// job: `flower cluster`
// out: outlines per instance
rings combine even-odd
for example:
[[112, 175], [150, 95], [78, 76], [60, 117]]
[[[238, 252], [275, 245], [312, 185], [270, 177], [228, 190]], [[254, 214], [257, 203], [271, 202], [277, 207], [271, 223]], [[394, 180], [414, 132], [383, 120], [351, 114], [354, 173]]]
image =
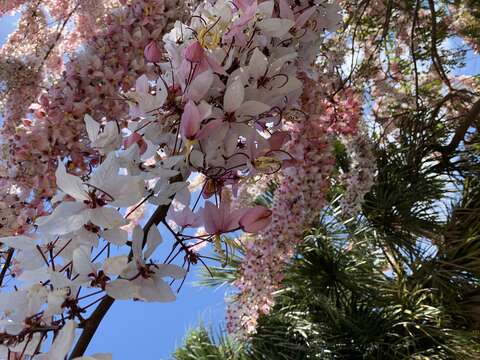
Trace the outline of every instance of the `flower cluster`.
[[[268, 228], [272, 238], [294, 236], [312, 219], [308, 208], [319, 208], [326, 191], [326, 176], [332, 164], [321, 124], [301, 111], [303, 82], [299, 77], [315, 58], [314, 44], [319, 42], [324, 31], [332, 27], [336, 6], [308, 1], [218, 1], [214, 3], [203, 2], [193, 11], [187, 24], [177, 21], [160, 46], [157, 40], [165, 20], [147, 36], [141, 30], [126, 44], [114, 37], [111, 53], [83, 58], [87, 66], [78, 61], [69, 62], [64, 79], [39, 101], [33, 122], [19, 129], [32, 143], [17, 144], [12, 156], [30, 160], [41, 150], [40, 163], [56, 187], [48, 187], [47, 215], [34, 218], [34, 227], [29, 233], [2, 238], [3, 246], [15, 252], [10, 283], [16, 290], [0, 294], [2, 341], [12, 352], [22, 348], [22, 355], [60, 359], [67, 354], [73, 341], [77, 321], [82, 322], [85, 310], [105, 297], [165, 302], [175, 300], [175, 295], [166, 279], [183, 280], [191, 265], [204, 260], [198, 251], [204, 243], [212, 243], [218, 251], [222, 251], [221, 235], [241, 230], [253, 234]], [[241, 184], [252, 178], [282, 171], [284, 176], [275, 216], [264, 206], [237, 207], [232, 200]], [[140, 64], [137, 71], [145, 73], [133, 81], [105, 68], [103, 61], [122, 51], [115, 61], [136, 66], [138, 57], [123, 46], [132, 42], [144, 45], [140, 55], [153, 65]], [[158, 225], [164, 226], [174, 239], [170, 253], [162, 263], [152, 259], [163, 240]], [[194, 173], [202, 174], [203, 183], [197, 199], [193, 199], [187, 180]], [[37, 355], [49, 331], [59, 332], [47, 354]], [[139, 7], [143, 25], [156, 27], [150, 14], [154, 9]], [[154, 211], [142, 229], [132, 214], [140, 215]], [[119, 106], [104, 96], [115, 92]], [[284, 256], [291, 257], [294, 248], [286, 246]], [[101, 118], [112, 113], [121, 115], [119, 119]], [[138, 25], [138, 10], [134, 8], [132, 14]], [[117, 79], [114, 83], [102, 81], [106, 77]], [[193, 235], [191, 230], [200, 227], [204, 230]], [[35, 134], [43, 125], [49, 130]], [[79, 136], [84, 126], [87, 137]], [[173, 263], [184, 256], [182, 265]], [[23, 171], [24, 183], [29, 180]], [[138, 211], [143, 205], [148, 211]]]
[[240, 337], [255, 331], [258, 318], [260, 314], [267, 314], [270, 310], [274, 303], [274, 292], [278, 290], [283, 276], [283, 270], [294, 254], [297, 246], [303, 241], [303, 229], [311, 224], [324, 202], [329, 184], [329, 177], [334, 161], [331, 155], [330, 145], [324, 129], [315, 120], [319, 118], [309, 118], [307, 122], [301, 121], [291, 124], [290, 131], [292, 139], [289, 143], [289, 149], [297, 160], [298, 164], [285, 170], [282, 174], [281, 183], [276, 192], [272, 209], [272, 222], [268, 228], [256, 236], [246, 238], [246, 253], [241, 268], [241, 274], [234, 284], [241, 290], [228, 310], [228, 330]]
[[[246, 253], [241, 267], [239, 276], [235, 283], [240, 291], [234, 297], [228, 311], [228, 330], [242, 338], [255, 331], [259, 315], [269, 313], [274, 303], [274, 294], [280, 288], [284, 270], [294, 255], [298, 245], [303, 242], [303, 231], [314, 224], [325, 202], [325, 198], [333, 180], [332, 171], [334, 162], [332, 142], [335, 136], [347, 140], [356, 134], [361, 113], [360, 104], [355, 93], [349, 89], [340, 92], [330, 100], [326, 100], [323, 95], [327, 90], [329, 85], [311, 79], [304, 73], [300, 73], [304, 86], [300, 101], [302, 111], [291, 111], [286, 118], [286, 123], [291, 139], [287, 144], [287, 152], [292, 155], [293, 166], [287, 168], [276, 176], [279, 187], [275, 193], [272, 209], [273, 214], [271, 225], [254, 237], [245, 237]], [[317, 74], [322, 72], [320, 67], [316, 66]]]
[[350, 159], [350, 164], [348, 172], [344, 173], [340, 179], [345, 189], [343, 196], [340, 200], [340, 204], [342, 213], [345, 217], [351, 217], [357, 215], [361, 209], [365, 196], [370, 190], [374, 183], [376, 172], [376, 163], [373, 151], [373, 145], [366, 134], [366, 130], [362, 128], [358, 133], [351, 137], [346, 137], [342, 138], [342, 142]]
[[[83, 119], [87, 112], [97, 119], [116, 120], [121, 126], [128, 115], [128, 105], [118, 92], [122, 89], [127, 92], [135, 83], [136, 78], [144, 74], [155, 74], [157, 68], [145, 60], [143, 54], [145, 46], [151, 41], [159, 42], [168, 25], [183, 14], [183, 8], [178, 1], [144, 0], [134, 0], [130, 4], [110, 12], [103, 23], [105, 27], [89, 35], [78, 53], [72, 54], [61, 77], [32, 104], [39, 92], [42, 84], [37, 56], [29, 62], [21, 51], [10, 56], [10, 49], [18, 49], [13, 40], [24, 36], [20, 30], [2, 50], [4, 55], [0, 61], [0, 76], [10, 91], [5, 109], [2, 135], [7, 145], [2, 153], [2, 158], [6, 159], [9, 172], [2, 181], [6, 182], [8, 187], [16, 187], [16, 197], [6, 196], [0, 201], [8, 207], [15, 207], [20, 211], [23, 222], [17, 221], [2, 229], [9, 234], [21, 233], [27, 229], [37, 215], [41, 215], [45, 202], [56, 194], [55, 173], [57, 156], [68, 157], [70, 169], [79, 174], [88, 171], [91, 162], [97, 161], [89, 143]], [[58, 11], [69, 4], [51, 2], [50, 11]], [[23, 117], [26, 106], [30, 108], [31, 113], [28, 118]], [[81, 2], [86, 7], [89, 2]], [[31, 49], [24, 46], [24, 51]], [[39, 210], [32, 214], [32, 209]]]

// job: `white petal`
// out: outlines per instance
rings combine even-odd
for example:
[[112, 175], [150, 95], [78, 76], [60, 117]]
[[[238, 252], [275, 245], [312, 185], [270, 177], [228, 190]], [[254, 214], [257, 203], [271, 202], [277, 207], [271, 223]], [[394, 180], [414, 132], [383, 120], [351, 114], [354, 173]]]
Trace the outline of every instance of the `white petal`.
[[282, 87], [274, 87], [271, 92], [272, 97], [279, 96], [283, 96], [290, 93], [294, 91], [296, 91], [302, 88], [303, 84], [300, 80], [293, 76], [290, 76], [286, 84], [281, 86]]
[[177, 190], [177, 191], [174, 199], [180, 203], [186, 206], [187, 206], [190, 204], [191, 194], [187, 186], [184, 186]]
[[36, 223], [41, 231], [46, 234], [64, 235], [71, 232], [78, 230], [90, 220], [89, 212], [85, 205], [78, 202], [71, 201], [67, 202], [64, 202], [58, 205], [53, 212], [53, 213], [48, 216], [41, 217], [36, 220]]
[[142, 285], [137, 293], [142, 300], [150, 302], [170, 302], [175, 300], [176, 298], [173, 292], [168, 284], [160, 278], [154, 277], [155, 278], [146, 279], [142, 281]]
[[280, 38], [287, 34], [292, 27], [295, 23], [294, 21], [288, 19], [276, 18], [268, 18], [270, 19], [265, 19], [257, 23], [257, 25], [259, 28], [265, 35]]
[[149, 84], [148, 79], [146, 75], [141, 75], [136, 81], [136, 91], [142, 93], [148, 93], [149, 88]]
[[155, 284], [158, 292], [157, 301], [164, 302], [171, 302], [176, 300], [176, 297], [171, 288], [164, 280], [159, 277], [154, 277]]
[[27, 250], [31, 250], [36, 244], [36, 239], [32, 238], [28, 236], [20, 235], [16, 236], [13, 236], [0, 238], [0, 243], [2, 243], [7, 246], [16, 249]]
[[245, 101], [236, 112], [237, 115], [246, 115], [255, 116], [268, 111], [271, 109], [271, 106], [265, 104], [257, 101]]
[[119, 169], [119, 163], [114, 152], [108, 154], [104, 161], [95, 170], [93, 174], [89, 180], [88, 183], [104, 191], [104, 185], [118, 175]]
[[212, 105], [203, 100], [197, 105], [198, 111], [199, 109], [201, 119], [205, 119], [211, 116], [212, 112]]
[[[38, 333], [33, 333], [32, 338], [25, 336], [25, 340], [14, 345], [9, 347], [10, 351], [19, 353], [23, 353], [24, 355], [31, 356], [34, 354], [38, 346], [42, 339], [42, 335], [39, 331]], [[49, 360], [53, 359], [47, 354], [42, 354], [33, 357], [32, 360], [38, 360], [36, 359], [45, 360]], [[44, 356], [43, 358], [38, 356]]]
[[259, 15], [263, 15], [262, 17], [266, 18], [270, 18], [272, 15], [274, 7], [274, 1], [265, 1], [258, 4], [257, 8], [257, 12]]
[[143, 197], [145, 193], [145, 183], [144, 179], [140, 176], [118, 176], [111, 182], [109, 187], [106, 187], [114, 200], [109, 203], [113, 206], [124, 207], [133, 205], [139, 202]]
[[[203, 152], [195, 149], [191, 151], [189, 158], [190, 163], [194, 166], [198, 168], [202, 168], [204, 164], [203, 165], [204, 156]], [[187, 192], [190, 194], [190, 191]], [[188, 203], [185, 204], [188, 205]]]
[[248, 67], [249, 74], [256, 79], [260, 78], [262, 76], [266, 75], [266, 73], [268, 65], [268, 61], [265, 55], [257, 48], [256, 47], [250, 59]]
[[137, 296], [138, 289], [140, 288], [131, 282], [131, 281], [123, 279], [117, 279], [108, 283], [105, 288], [107, 294], [113, 298], [119, 300], [124, 300], [131, 299]]
[[84, 120], [86, 126], [86, 130], [89, 138], [92, 143], [96, 141], [99, 133], [100, 131], [100, 124], [96, 121], [89, 115], [85, 113]]
[[156, 94], [156, 102], [160, 108], [160, 106], [162, 106], [167, 98], [168, 94], [168, 90], [166, 87], [164, 82], [160, 79], [158, 79], [156, 85], [157, 89]]
[[157, 267], [159, 268], [155, 268], [155, 274], [161, 277], [165, 277], [167, 276], [172, 277], [176, 279], [181, 279], [185, 277], [186, 273], [185, 269], [173, 264], [158, 264]]
[[149, 229], [147, 237], [146, 249], [144, 254], [144, 258], [147, 259], [151, 256], [157, 247], [161, 244], [163, 240], [157, 226], [153, 226]]
[[120, 245], [124, 245], [127, 242], [128, 238], [128, 232], [124, 230], [117, 228], [113, 228], [115, 229], [110, 229], [102, 232], [102, 237], [107, 241], [112, 244], [122, 246]]
[[87, 275], [91, 273], [97, 271], [93, 265], [90, 260], [90, 249], [85, 246], [80, 246], [73, 251], [73, 270], [77, 273], [81, 275]]
[[201, 100], [206, 94], [209, 91], [214, 79], [213, 71], [208, 70], [203, 72], [194, 79], [189, 86], [187, 92], [187, 97], [191, 100], [197, 102]]
[[113, 275], [117, 275], [117, 276], [121, 275], [123, 271], [127, 268], [128, 261], [128, 257], [125, 255], [121, 255], [123, 256], [115, 256], [108, 258], [104, 261], [103, 267], [103, 271], [108, 274]]
[[62, 306], [66, 299], [68, 294], [69, 290], [65, 288], [59, 289], [49, 292], [47, 299], [48, 306], [43, 315], [43, 319], [47, 319], [52, 316], [63, 312], [63, 308]]
[[49, 352], [51, 359], [64, 359], [71, 347], [75, 336], [76, 323], [72, 320], [68, 320], [63, 327], [59, 332], [53, 343]]
[[297, 54], [298, 53], [294, 52], [283, 56], [272, 62], [269, 68], [268, 75], [272, 76], [280, 72], [284, 64], [297, 58]]
[[89, 200], [89, 198], [85, 190], [85, 186], [83, 185], [83, 181], [78, 177], [67, 173], [65, 166], [59, 159], [57, 169], [55, 174], [56, 176], [56, 181], [58, 188], [67, 194], [80, 201]]
[[98, 207], [100, 208], [90, 209], [90, 221], [94, 224], [102, 228], [106, 228], [108, 229], [112, 228], [116, 228], [127, 224], [128, 223], [116, 209], [109, 207]]
[[243, 102], [244, 98], [244, 88], [242, 83], [238, 78], [226, 89], [224, 97], [224, 106], [223, 108], [224, 112], [229, 113], [236, 111], [240, 106]]

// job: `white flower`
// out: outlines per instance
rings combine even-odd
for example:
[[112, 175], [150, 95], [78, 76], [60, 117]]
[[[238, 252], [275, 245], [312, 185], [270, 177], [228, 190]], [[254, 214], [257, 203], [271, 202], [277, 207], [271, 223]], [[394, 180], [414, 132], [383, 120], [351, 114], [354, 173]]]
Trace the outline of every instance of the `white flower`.
[[36, 355], [33, 359], [36, 360], [63, 360], [70, 350], [74, 340], [75, 336], [76, 323], [72, 320], [68, 320], [59, 332], [54, 341], [48, 353]]
[[135, 92], [129, 92], [127, 95], [135, 102], [130, 104], [130, 114], [133, 116], [142, 116], [146, 117], [154, 115], [157, 110], [160, 110], [168, 96], [168, 91], [164, 83], [161, 79], [158, 79], [156, 83], [156, 92], [153, 96], [149, 91], [150, 85], [146, 75], [141, 75], [136, 82]]
[[142, 248], [144, 236], [143, 230], [136, 225], [133, 232], [132, 245], [133, 261], [128, 262], [128, 257], [124, 256], [119, 256], [107, 259], [104, 265], [104, 273], [121, 277], [106, 284], [106, 291], [108, 295], [116, 299], [129, 299], [134, 298], [149, 302], [157, 301], [160, 302], [167, 302], [174, 301], [176, 297], [170, 287], [163, 279], [165, 277], [171, 277], [175, 279], [180, 279], [184, 277], [186, 273], [184, 269], [172, 264], [146, 264], [144, 260], [148, 259], [162, 241], [159, 231], [156, 227], [152, 227], [147, 235], [145, 252], [142, 252]]
[[37, 219], [37, 224], [43, 233], [50, 234], [63, 235], [78, 230], [84, 225], [91, 222], [103, 229], [109, 229], [124, 226], [127, 222], [116, 209], [104, 205], [119, 206], [129, 206], [135, 204], [142, 198], [144, 191], [144, 181], [141, 177], [124, 175], [119, 175], [119, 165], [114, 153], [110, 153], [105, 160], [85, 183], [81, 178], [67, 173], [64, 164], [59, 161], [56, 173], [57, 186], [66, 194], [72, 197], [77, 201], [66, 201], [58, 205], [51, 215]]
[[113, 121], [107, 122], [102, 128], [99, 123], [94, 120], [90, 115], [86, 114], [84, 117], [84, 121], [86, 126], [86, 129], [88, 136], [93, 148], [98, 150], [102, 154], [106, 154], [110, 152], [114, 151], [120, 146], [122, 141], [119, 127], [117, 123]]

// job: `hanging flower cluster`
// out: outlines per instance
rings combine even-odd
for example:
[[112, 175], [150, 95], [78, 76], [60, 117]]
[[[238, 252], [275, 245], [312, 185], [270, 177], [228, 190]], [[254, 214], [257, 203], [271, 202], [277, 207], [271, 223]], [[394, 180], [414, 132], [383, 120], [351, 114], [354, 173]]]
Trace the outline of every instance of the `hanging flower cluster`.
[[245, 237], [246, 253], [240, 270], [240, 274], [235, 284], [240, 290], [228, 308], [228, 330], [239, 337], [244, 337], [251, 333], [255, 332], [258, 319], [261, 314], [268, 314], [274, 304], [274, 294], [280, 288], [284, 270], [294, 255], [297, 247], [303, 240], [303, 230], [314, 224], [324, 203], [332, 180], [331, 175], [335, 163], [332, 146], [333, 135], [347, 138], [356, 133], [361, 112], [359, 103], [351, 91], [343, 91], [331, 101], [321, 100], [317, 93], [324, 91], [323, 85], [302, 76], [305, 88], [301, 98], [301, 108], [308, 111], [308, 115], [301, 112], [289, 112], [287, 124], [291, 138], [287, 145], [287, 152], [293, 156], [294, 166], [289, 167], [278, 176], [280, 185], [275, 194], [272, 210], [272, 222], [265, 230], [252, 237]]
[[376, 171], [377, 171], [375, 157], [373, 151], [373, 145], [370, 141], [366, 133], [366, 129], [362, 128], [354, 136], [342, 138], [342, 141], [350, 158], [350, 164], [348, 172], [344, 173], [341, 178], [341, 182], [345, 188], [343, 196], [340, 200], [340, 204], [342, 213], [345, 217], [351, 217], [356, 215], [360, 212], [365, 196], [370, 190], [374, 183]]
[[[153, 40], [146, 43], [141, 55], [154, 64], [155, 70], [137, 78], [133, 87], [118, 88], [118, 97], [130, 106], [123, 122], [103, 120], [93, 111], [82, 119], [89, 139], [76, 150], [77, 137], [66, 144], [56, 163], [54, 176], [57, 189], [48, 202], [44, 216], [34, 218], [34, 226], [30, 232], [0, 239], [3, 245], [14, 256], [9, 285], [16, 290], [0, 293], [2, 343], [11, 351], [41, 359], [61, 359], [69, 352], [78, 322], [82, 323], [87, 309], [105, 297], [165, 302], [175, 300], [175, 295], [167, 279], [183, 280], [191, 265], [204, 260], [198, 250], [204, 243], [212, 243], [218, 251], [222, 251], [221, 235], [238, 231], [256, 233], [268, 228], [266, 236], [283, 238], [301, 230], [312, 218], [307, 208], [317, 208], [323, 200], [328, 183], [324, 180], [332, 164], [321, 123], [301, 111], [304, 80], [299, 78], [315, 59], [315, 48], [326, 28], [331, 31], [340, 18], [335, 5], [312, 1], [220, 1], [201, 3], [192, 13], [188, 24], [177, 21], [170, 32], [163, 37], [163, 47]], [[232, 199], [240, 185], [252, 178], [281, 171], [285, 175], [272, 225], [272, 210], [262, 206], [237, 207]], [[161, 223], [174, 239], [170, 253], [163, 262], [154, 261], [152, 257], [163, 239], [157, 226]], [[202, 174], [203, 184], [197, 198], [193, 200], [187, 180], [194, 173]], [[154, 213], [143, 228], [132, 217], [142, 205]], [[50, 331], [58, 333], [48, 353], [39, 355], [42, 343]], [[91, 109], [101, 108], [109, 99], [92, 95]], [[53, 105], [45, 97], [41, 108], [49, 108]], [[268, 248], [264, 251], [277, 252], [282, 249], [280, 241], [278, 249]], [[85, 171], [75, 173], [70, 170], [80, 168], [83, 163]], [[290, 257], [293, 249], [286, 247], [285, 256]], [[200, 227], [204, 230], [193, 235], [191, 230]], [[181, 266], [173, 263], [177, 259], [183, 259]], [[84, 75], [95, 77], [95, 70]]]

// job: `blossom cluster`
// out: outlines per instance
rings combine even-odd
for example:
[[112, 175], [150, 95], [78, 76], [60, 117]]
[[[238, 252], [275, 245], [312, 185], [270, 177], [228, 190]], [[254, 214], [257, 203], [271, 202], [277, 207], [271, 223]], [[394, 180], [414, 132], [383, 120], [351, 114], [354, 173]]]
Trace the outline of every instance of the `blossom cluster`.
[[351, 217], [356, 215], [360, 212], [365, 196], [370, 190], [374, 183], [376, 172], [376, 162], [373, 151], [373, 145], [366, 134], [366, 130], [362, 128], [355, 135], [347, 138], [342, 138], [342, 142], [350, 159], [350, 165], [348, 171], [341, 176], [341, 183], [345, 188], [343, 196], [340, 200], [340, 204], [342, 215], [346, 217]]
[[[47, 90], [42, 91], [38, 99], [32, 104], [42, 85], [41, 74], [37, 71], [40, 59], [29, 52], [25, 56], [15, 45], [14, 39], [29, 38], [18, 29], [19, 35], [12, 34], [10, 41], [2, 49], [4, 55], [0, 56], [0, 77], [10, 91], [4, 114], [2, 156], [9, 170], [1, 179], [2, 190], [0, 201], [1, 207], [17, 209], [20, 215], [16, 220], [3, 224], [0, 234], [9, 235], [22, 233], [29, 229], [35, 217], [43, 214], [45, 202], [56, 194], [55, 173], [57, 156], [68, 157], [70, 169], [78, 174], [86, 173], [90, 167], [90, 162], [96, 162], [96, 156], [89, 145], [84, 123], [84, 114], [89, 114], [97, 119], [115, 120], [122, 125], [128, 117], [128, 105], [118, 92], [130, 90], [138, 77], [144, 74], [155, 74], [157, 68], [143, 57], [144, 48], [150, 41], [159, 42], [166, 28], [183, 14], [184, 7], [179, 1], [136, 0], [107, 14], [101, 29], [90, 34], [79, 52], [71, 54], [62, 74]], [[63, 5], [51, 2], [51, 10], [60, 11]], [[24, 117], [25, 108], [30, 108], [29, 117]], [[10, 49], [17, 49], [14, 56], [10, 54]], [[23, 46], [24, 52], [30, 48]], [[85, 7], [88, 2], [81, 2]]]
[[304, 77], [304, 91], [300, 100], [302, 109], [309, 113], [291, 111], [286, 121], [291, 139], [287, 144], [287, 151], [292, 155], [296, 162], [295, 166], [289, 167], [279, 174], [279, 187], [275, 193], [272, 209], [272, 223], [254, 237], [244, 237], [246, 251], [240, 270], [240, 274], [235, 283], [239, 290], [227, 310], [228, 330], [241, 338], [256, 331], [257, 321], [262, 314], [268, 314], [275, 302], [275, 292], [280, 289], [284, 271], [294, 255], [298, 245], [303, 242], [303, 230], [314, 225], [324, 204], [332, 181], [332, 172], [335, 162], [332, 145], [333, 135], [349, 139], [357, 133], [360, 116], [360, 103], [351, 90], [343, 91], [331, 101], [318, 97], [318, 93], [324, 91], [323, 85]]
[[[241, 231], [253, 234], [268, 228], [272, 237], [289, 235], [310, 221], [309, 208], [318, 208], [324, 197], [328, 183], [324, 180], [332, 164], [323, 135], [325, 130], [315, 119], [301, 110], [306, 71], [315, 59], [315, 47], [325, 30], [334, 30], [340, 16], [336, 5], [312, 1], [219, 1], [201, 3], [191, 14], [187, 23], [175, 22], [171, 31], [158, 40], [165, 20], [149, 35], [134, 33], [141, 40], [128, 40], [145, 44], [140, 55], [153, 66], [138, 66], [145, 72], [130, 84], [126, 78], [110, 83], [95, 80], [119, 75], [112, 71], [108, 74], [101, 60], [93, 56], [82, 58], [89, 63], [85, 68], [77, 61], [68, 62], [66, 77], [45, 96], [41, 95], [35, 121], [21, 129], [31, 142], [17, 144], [11, 155], [29, 158], [39, 152], [31, 147], [53, 144], [49, 137], [56, 138], [55, 147], [46, 149], [40, 157], [43, 168], [54, 170], [48, 195], [43, 213], [31, 219], [34, 225], [29, 232], [0, 239], [3, 245], [15, 254], [9, 285], [16, 290], [0, 293], [2, 343], [11, 351], [35, 357], [61, 359], [69, 352], [78, 322], [83, 323], [86, 310], [105, 297], [165, 302], [175, 300], [172, 281], [184, 279], [191, 265], [203, 261], [198, 249], [205, 243], [211, 243], [221, 252], [221, 235]], [[243, 181], [278, 172], [284, 173], [285, 184], [280, 190], [277, 216], [264, 206], [237, 207], [232, 200]], [[159, 224], [174, 237], [170, 253], [162, 263], [152, 258], [162, 240]], [[187, 180], [195, 173], [202, 174], [203, 184], [197, 198], [193, 198]], [[41, 344], [50, 330], [58, 334], [48, 352], [41, 355]], [[142, 217], [141, 205], [154, 212], [142, 229], [132, 214]], [[101, 90], [111, 84], [107, 94], [115, 93], [120, 105], [117, 109]], [[155, 26], [149, 12], [154, 9], [139, 7], [145, 23]], [[112, 53], [127, 51], [116, 38], [108, 47]], [[138, 54], [119, 54], [130, 65], [138, 63]], [[121, 115], [119, 119], [101, 118], [111, 112]], [[292, 256], [292, 248], [285, 248], [285, 256]], [[68, 95], [80, 88], [81, 93], [72, 97]], [[49, 130], [35, 134], [43, 125]], [[192, 228], [203, 229], [192, 236]], [[79, 136], [84, 126], [87, 137]], [[55, 93], [63, 102], [57, 103]]]

